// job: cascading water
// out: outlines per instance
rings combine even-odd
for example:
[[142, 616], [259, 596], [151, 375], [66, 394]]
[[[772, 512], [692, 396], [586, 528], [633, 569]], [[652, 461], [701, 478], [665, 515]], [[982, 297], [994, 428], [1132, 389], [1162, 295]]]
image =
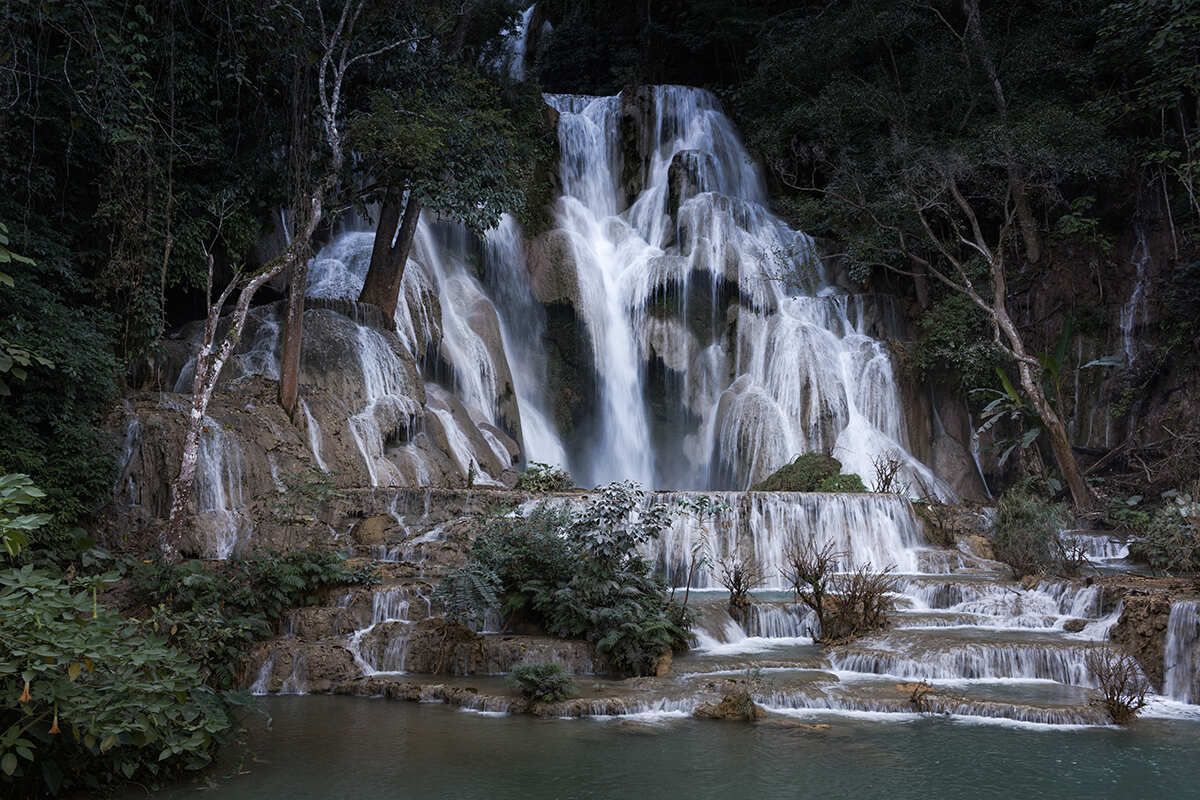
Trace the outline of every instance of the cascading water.
[[1191, 600], [1174, 602], [1170, 610], [1165, 650], [1164, 694], [1175, 700], [1186, 703], [1200, 703], [1200, 601]]
[[1142, 324], [1146, 305], [1145, 291], [1147, 280], [1147, 270], [1151, 260], [1148, 242], [1143, 225], [1139, 224], [1135, 227], [1137, 239], [1133, 255], [1133, 262], [1136, 270], [1134, 286], [1129, 299], [1121, 309], [1119, 322], [1120, 326], [1122, 350], [1127, 366], [1132, 366], [1138, 357], [1137, 329]]
[[205, 555], [210, 558], [223, 559], [230, 557], [249, 524], [245, 511], [243, 471], [243, 454], [239, 443], [214, 420], [206, 418], [201, 436], [196, 468], [197, 523], [204, 537]]
[[[888, 350], [874, 334], [890, 317], [879, 298], [845, 295], [818, 259], [812, 240], [768, 212], [764, 180], [714, 98], [702, 89], [661, 85], [627, 97], [547, 96], [559, 115], [561, 197], [555, 218], [568, 243], [578, 312], [590, 335], [600, 396], [595, 411], [598, 435], [572, 459], [586, 483], [631, 478], [657, 486], [746, 488], [801, 452], [832, 450], [849, 472], [870, 475], [872, 458], [888, 452], [901, 455], [909, 480], [947, 497], [951, 492], [908, 452], [904, 419]], [[669, 396], [657, 399], [680, 420], [654, 419], [649, 405], [664, 390]], [[650, 364], [660, 364], [668, 375], [664, 388], [649, 385]], [[631, 139], [643, 141], [638, 154], [621, 145]]]

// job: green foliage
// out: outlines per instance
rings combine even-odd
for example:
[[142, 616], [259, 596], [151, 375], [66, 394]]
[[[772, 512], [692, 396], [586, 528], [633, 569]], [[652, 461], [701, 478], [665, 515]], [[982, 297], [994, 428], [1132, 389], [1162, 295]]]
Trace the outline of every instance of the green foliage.
[[27, 475], [21, 474], [0, 475], [0, 544], [9, 557], [16, 557], [29, 543], [29, 533], [42, 527], [50, 521], [51, 515], [43, 513], [26, 513], [29, 507], [36, 505], [45, 495]]
[[1069, 521], [1069, 515], [1062, 505], [1048, 501], [1024, 487], [1017, 487], [1005, 494], [998, 503], [991, 535], [993, 550], [997, 559], [1010, 567], [1015, 576], [1053, 574], [1063, 566], [1063, 552], [1058, 533]]
[[283, 522], [312, 522], [322, 510], [343, 496], [343, 492], [339, 489], [334, 481], [334, 476], [329, 473], [310, 467], [300, 474], [290, 474], [284, 478], [283, 484], [285, 488], [278, 494], [272, 507], [273, 514]]
[[351, 569], [339, 554], [321, 550], [303, 550], [284, 554], [266, 553], [213, 565], [196, 561], [173, 564], [151, 562], [135, 564], [130, 575], [133, 594], [147, 609], [146, 622], [197, 664], [202, 681], [219, 689], [236, 685], [239, 668], [250, 644], [273, 634], [276, 624], [288, 608], [318, 603], [323, 592], [334, 586], [370, 583], [374, 577], [367, 568]]
[[1145, 527], [1142, 538], [1133, 542], [1130, 547], [1131, 556], [1148, 564], [1156, 569], [1171, 573], [1187, 573], [1200, 571], [1200, 504], [1187, 495], [1177, 495], [1158, 509]]
[[996, 369], [1001, 365], [1001, 354], [991, 338], [989, 325], [981, 310], [964, 295], [950, 293], [942, 296], [920, 315], [917, 323], [921, 333], [914, 352], [913, 363], [922, 379], [945, 378], [964, 390], [988, 387], [993, 383]]
[[847, 493], [866, 492], [867, 489], [859, 475], [851, 473], [833, 475], [823, 478], [814, 491], [822, 492]]
[[183, 770], [196, 770], [209, 764], [216, 747], [235, 727], [224, 700], [203, 684], [198, 669], [180, 653], [144, 627], [96, 604], [90, 591], [32, 566], [0, 572], [0, 640], [5, 655], [0, 660], [0, 787], [6, 797], [34, 797], [76, 790], [98, 791], [117, 782], [134, 781], [154, 786]]
[[574, 683], [570, 675], [563, 666], [557, 663], [548, 662], [518, 666], [513, 669], [510, 679], [525, 697], [535, 702], [555, 702], [569, 698], [575, 693]]
[[840, 461], [825, 453], [807, 453], [799, 455], [792, 463], [783, 466], [751, 488], [755, 491], [781, 491], [804, 492], [825, 491], [818, 488], [825, 481], [839, 474], [842, 466]]
[[[478, 232], [495, 226], [503, 212], [523, 208], [525, 201], [524, 188], [532, 182], [538, 138], [518, 129], [513, 113], [505, 106], [498, 83], [472, 68], [446, 63], [423, 64], [418, 61], [403, 77], [402, 89], [380, 88], [370, 95], [368, 108], [354, 118], [349, 129], [353, 146], [364, 160], [363, 168], [391, 192], [405, 189], [415, 194], [428, 209], [457, 219]], [[532, 125], [545, 119], [526, 115], [523, 119]]]
[[664, 586], [651, 575], [651, 565], [640, 555], [643, 544], [659, 535], [670, 522], [672, 510], [661, 504], [641, 505], [643, 494], [634, 484], [624, 483], [601, 488], [586, 507], [574, 515], [543, 503], [524, 517], [508, 515], [489, 518], [473, 545], [466, 567], [451, 574], [439, 589], [439, 597], [448, 601], [447, 612], [460, 618], [479, 619], [489, 610], [499, 611], [506, 619], [520, 618], [538, 625], [552, 636], [591, 640], [616, 670], [631, 674], [649, 674], [662, 654], [687, 647], [687, 611], [666, 597]]
[[523, 473], [519, 476], [516, 487], [518, 490], [537, 493], [570, 491], [576, 487], [570, 475], [562, 467], [536, 462], [531, 462]]

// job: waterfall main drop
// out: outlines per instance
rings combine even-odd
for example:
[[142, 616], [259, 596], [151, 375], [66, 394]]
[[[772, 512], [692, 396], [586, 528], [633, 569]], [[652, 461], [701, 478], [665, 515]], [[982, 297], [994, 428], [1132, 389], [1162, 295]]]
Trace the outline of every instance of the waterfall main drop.
[[[554, 227], [535, 238], [540, 261], [533, 264], [517, 222], [508, 216], [480, 241], [455, 224], [423, 217], [395, 321], [409, 355], [424, 366], [428, 379], [455, 393], [475, 422], [500, 427], [521, 441], [524, 459], [565, 465], [585, 485], [632, 478], [646, 486], [694, 489], [744, 489], [802, 452], [831, 451], [849, 472], [870, 476], [872, 459], [887, 452], [901, 456], [909, 484], [948, 499], [952, 492], [911, 454], [893, 364], [883, 337], [899, 335], [888, 298], [848, 293], [822, 263], [812, 240], [769, 212], [763, 178], [713, 96], [699, 88], [660, 86], [639, 90], [635, 97], [546, 96], [559, 118], [561, 196], [554, 207]], [[569, 306], [581, 323], [594, 395], [583, 399], [583, 420], [564, 432], [548, 370], [546, 308], [538, 297]], [[314, 258], [309, 293], [315, 297], [353, 300], [361, 288], [374, 238], [370, 231], [348, 230]], [[379, 405], [404, 406], [396, 387], [373, 382], [379, 348], [364, 336], [363, 360], [369, 400], [355, 428], [374, 485], [395, 484], [399, 477], [387, 467]], [[450, 425], [446, 433], [460, 465], [479, 463]], [[510, 390], [515, 414], [500, 408]], [[636, 149], [621, 146], [630, 137], [642, 142]], [[484, 483], [499, 477], [479, 472]]]

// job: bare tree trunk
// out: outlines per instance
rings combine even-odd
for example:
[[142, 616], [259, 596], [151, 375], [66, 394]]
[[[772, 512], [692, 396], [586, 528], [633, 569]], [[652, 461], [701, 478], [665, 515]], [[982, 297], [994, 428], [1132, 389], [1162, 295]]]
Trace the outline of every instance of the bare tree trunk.
[[294, 420], [299, 397], [299, 380], [303, 333], [303, 322], [307, 281], [308, 259], [306, 253], [294, 260], [288, 280], [288, 290], [280, 358], [280, 375], [278, 389], [279, 403], [288, 416]]
[[[381, 309], [388, 320], [394, 316], [398, 303], [405, 266], [413, 243], [421, 209], [421, 201], [410, 193], [406, 203], [398, 196], [389, 196], [384, 202], [377, 227], [370, 266], [358, 302], [374, 304]], [[401, 219], [401, 206], [404, 214]]]
[[[1034, 359], [1027, 354], [1022, 340], [1004, 305], [997, 303], [995, 322], [1009, 341], [1016, 358], [1020, 383], [1045, 429], [1054, 457], [1072, 498], [1073, 505], [1080, 512], [1091, 510], [1094, 498], [1073, 451], [1065, 424], [1047, 397], [1041, 384], [1041, 368]], [[1003, 272], [997, 282], [1003, 288]]]

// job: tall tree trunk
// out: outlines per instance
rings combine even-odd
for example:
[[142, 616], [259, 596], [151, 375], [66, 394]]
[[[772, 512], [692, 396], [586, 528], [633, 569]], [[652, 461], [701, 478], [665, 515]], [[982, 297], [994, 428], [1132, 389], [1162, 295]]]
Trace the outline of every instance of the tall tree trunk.
[[307, 252], [295, 258], [290, 271], [280, 359], [280, 375], [278, 387], [278, 400], [285, 412], [294, 420], [299, 397], [299, 385], [300, 363], [303, 335], [303, 323], [308, 265]]
[[[1005, 142], [1008, 184], [1015, 203], [1018, 224], [1025, 246], [1026, 259], [1031, 263], [1035, 263], [1040, 259], [1041, 245], [1036, 218], [1033, 212], [1022, 168], [1016, 162], [1010, 146]], [[983, 34], [979, 0], [963, 0], [963, 8], [966, 18], [966, 36], [972, 43], [988, 81], [1007, 135], [1008, 115], [1007, 102], [995, 63], [992, 58]]]
[[1094, 499], [1071, 445], [1066, 426], [1047, 397], [1041, 384], [1041, 368], [1026, 352], [1022, 338], [1000, 298], [1005, 286], [1002, 267], [993, 266], [993, 278], [997, 286], [996, 323], [1009, 342], [1016, 359], [1020, 384], [1045, 428], [1054, 458], [1070, 493], [1076, 510], [1082, 512], [1091, 510]]
[[380, 308], [389, 320], [395, 315], [405, 267], [413, 243], [421, 209], [421, 201], [410, 192], [406, 203], [400, 195], [389, 195], [382, 207], [375, 237], [371, 261], [358, 302], [373, 304]]

